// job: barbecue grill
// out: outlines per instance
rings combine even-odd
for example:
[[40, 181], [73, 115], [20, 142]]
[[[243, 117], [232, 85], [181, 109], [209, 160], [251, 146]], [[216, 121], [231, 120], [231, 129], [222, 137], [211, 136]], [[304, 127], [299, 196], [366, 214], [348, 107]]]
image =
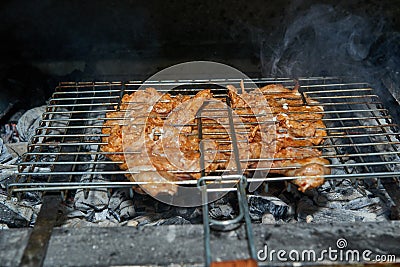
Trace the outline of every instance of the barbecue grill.
[[[120, 188], [125, 187], [133, 194], [132, 187], [146, 182], [129, 182], [122, 176], [130, 172], [120, 170], [115, 162], [106, 159], [107, 152], [100, 151], [103, 136], [102, 129], [106, 112], [119, 111], [122, 95], [132, 93], [144, 84], [141, 80], [126, 82], [63, 82], [58, 85], [49, 103], [38, 128], [19, 167], [18, 181], [8, 185], [9, 195], [19, 195], [29, 191], [46, 192], [45, 196], [54, 201], [52, 193], [61, 193], [64, 199], [78, 191], [83, 191], [87, 196], [91, 190]], [[312, 147], [321, 149], [322, 157], [330, 160], [332, 173], [324, 176], [333, 186], [345, 179], [349, 179], [355, 184], [363, 184], [377, 188], [391, 197], [392, 219], [398, 219], [400, 203], [398, 178], [400, 174], [399, 148], [399, 129], [392, 119], [389, 112], [374, 91], [366, 82], [344, 82], [341, 78], [329, 77], [315, 77], [317, 78], [283, 79], [273, 79], [263, 78], [243, 81], [246, 90], [252, 81], [259, 87], [269, 84], [281, 83], [288, 88], [293, 88], [297, 81], [300, 85], [300, 92], [304, 102], [308, 97], [320, 102], [303, 104], [324, 106], [323, 120], [326, 125], [327, 136], [322, 144]], [[252, 237], [252, 228], [246, 198], [246, 184], [265, 182], [268, 191], [268, 183], [278, 181], [289, 181], [300, 177], [277, 177], [257, 175], [246, 178], [240, 170], [240, 157], [236, 156], [236, 173], [230, 171], [229, 175], [224, 174], [224, 169], [211, 174], [205, 173], [199, 181], [195, 179], [173, 182], [185, 186], [198, 186], [203, 200], [203, 212], [205, 255], [205, 261], [208, 266], [214, 259], [210, 249], [210, 225], [228, 226], [243, 222], [246, 230], [250, 258], [257, 259]], [[211, 190], [206, 186], [209, 181], [216, 183], [236, 184], [236, 186], [219, 188], [220, 191], [236, 191], [240, 209], [238, 216], [230, 221], [217, 221], [209, 218], [207, 200]], [[177, 86], [176, 93], [193, 95], [201, 89], [206, 89], [215, 82], [226, 85], [240, 82], [234, 79], [212, 79], [208, 80], [175, 80], [147, 81], [146, 86], [154, 87], [161, 93], [166, 86]], [[222, 88], [215, 88], [216, 95], [223, 100], [227, 98], [226, 90]], [[42, 246], [42, 251], [37, 251], [35, 256], [39, 261], [44, 256], [46, 246]], [[29, 248], [36, 245], [33, 234], [25, 254], [33, 253]], [[272, 162], [275, 158], [249, 159], [249, 160]], [[237, 130], [233, 120], [229, 120], [233, 135]], [[234, 156], [238, 153], [233, 137], [232, 152]], [[46, 210], [51, 204], [44, 202], [42, 210]], [[51, 222], [43, 225], [48, 230], [52, 228]], [[261, 173], [259, 169], [247, 169], [251, 172]], [[40, 215], [36, 224], [41, 225]], [[200, 158], [202, 163], [204, 167], [204, 158]], [[51, 229], [47, 235], [47, 240], [51, 233]]]

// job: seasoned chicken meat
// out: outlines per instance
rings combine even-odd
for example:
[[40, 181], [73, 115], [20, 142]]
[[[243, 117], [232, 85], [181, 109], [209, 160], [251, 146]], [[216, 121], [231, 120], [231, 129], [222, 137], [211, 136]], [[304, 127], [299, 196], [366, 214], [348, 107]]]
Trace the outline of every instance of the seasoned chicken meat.
[[[201, 90], [195, 96], [162, 94], [153, 88], [149, 88], [124, 95], [118, 110], [106, 114], [106, 120], [102, 131], [104, 144], [101, 148], [111, 160], [118, 162], [121, 169], [131, 171], [125, 176], [132, 181], [147, 182], [142, 187], [148, 194], [155, 195], [161, 193], [174, 194], [178, 188], [171, 181], [200, 178], [202, 173], [244, 171], [258, 169], [270, 170], [270, 173], [293, 177], [302, 177], [293, 181], [302, 191], [322, 185], [324, 175], [329, 174], [329, 161], [321, 157], [321, 152], [312, 146], [321, 144], [326, 135], [325, 126], [322, 120], [324, 110], [314, 100], [307, 98], [303, 99], [296, 88], [292, 90], [279, 85], [271, 85], [249, 92], [243, 90], [239, 93], [235, 86], [227, 85], [230, 104], [214, 97], [210, 90]], [[230, 128], [227, 103], [231, 106], [234, 129]], [[232, 143], [232, 131], [234, 131], [236, 142]], [[234, 150], [238, 151], [239, 158], [234, 158]], [[200, 166], [201, 156], [205, 166]]]
[[[248, 93], [244, 92], [238, 95], [238, 90], [232, 86], [228, 86], [229, 94], [233, 109], [246, 117], [246, 122], [252, 122], [256, 121], [256, 117], [251, 115], [253, 110], [252, 105], [245, 99], [250, 99], [249, 95], [253, 95], [253, 103], [259, 103], [266, 101], [270, 111], [273, 115], [272, 121], [275, 123], [275, 131], [273, 142], [269, 142], [269, 147], [274, 147], [274, 159], [268, 172], [293, 177], [304, 176], [293, 181], [298, 187], [300, 191], [304, 191], [308, 189], [317, 187], [324, 182], [323, 176], [330, 173], [330, 169], [326, 166], [330, 162], [326, 159], [322, 158], [319, 150], [312, 147], [322, 143], [326, 134], [325, 126], [322, 120], [323, 114], [323, 108], [315, 101], [309, 98], [303, 99], [296, 86], [293, 90], [284, 87], [278, 84], [272, 84]], [[249, 136], [251, 151], [251, 155], [253, 159], [265, 159], [261, 154], [263, 151], [262, 147], [266, 147], [265, 143], [257, 136], [261, 135], [255, 126], [250, 132]], [[255, 163], [250, 163], [251, 168], [255, 168]]]

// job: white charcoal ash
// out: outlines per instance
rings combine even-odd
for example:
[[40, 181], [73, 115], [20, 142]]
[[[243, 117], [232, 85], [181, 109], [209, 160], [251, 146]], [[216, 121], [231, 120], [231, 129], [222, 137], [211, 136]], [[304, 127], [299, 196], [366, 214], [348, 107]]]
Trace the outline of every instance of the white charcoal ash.
[[232, 219], [235, 215], [235, 211], [231, 205], [229, 204], [220, 204], [214, 205], [212, 203], [209, 212], [209, 214], [211, 218], [220, 220], [225, 219]]
[[[43, 118], [43, 114], [46, 112], [47, 108], [46, 106], [41, 106], [29, 110], [24, 113], [18, 121], [17, 126], [20, 141], [24, 141], [31, 142], [32, 138], [36, 133], [36, 129], [40, 126], [40, 122]], [[57, 108], [57, 113], [52, 113], [49, 119], [52, 121], [46, 122], [45, 127], [53, 127], [45, 132], [49, 136], [57, 134], [61, 134], [65, 133], [68, 123], [67, 119], [69, 119], [68, 110], [64, 108]], [[42, 142], [43, 137], [39, 138], [38, 142]]]
[[136, 214], [135, 209], [133, 201], [129, 196], [129, 189], [116, 189], [111, 196], [109, 201], [108, 208], [110, 210], [114, 212], [115, 216], [119, 222], [132, 218]]
[[16, 182], [18, 172], [17, 167], [16, 165], [15, 167], [11, 168], [4, 168], [0, 167], [0, 193], [3, 189], [5, 193], [6, 191], [4, 190], [6, 190], [9, 184]]
[[2, 140], [3, 138], [4, 143], [15, 143], [20, 141], [18, 134], [17, 128], [15, 123], [10, 123], [12, 122], [6, 124], [2, 127], [1, 136]]
[[10, 153], [9, 153], [7, 148], [5, 144], [4, 143], [2, 138], [0, 138], [0, 163], [3, 163], [10, 160], [12, 157]]
[[[75, 208], [80, 210], [85, 211], [93, 209], [93, 210], [100, 211], [106, 209], [108, 205], [109, 201], [109, 191], [105, 188], [99, 188], [95, 189], [88, 189], [90, 190], [82, 189], [78, 189], [76, 193], [74, 198]], [[81, 181], [82, 183], [86, 183], [91, 181], [96, 182], [103, 182], [104, 180], [101, 175], [93, 175], [92, 180], [90, 175], [83, 175]]]
[[[86, 135], [90, 135], [84, 137], [84, 142], [85, 142], [89, 144], [83, 146], [84, 151], [97, 152], [99, 148], [99, 145], [91, 144], [88, 143], [94, 142], [98, 143], [102, 141], [101, 134], [102, 136], [102, 129], [104, 122], [105, 121], [101, 118], [105, 118], [106, 114], [105, 110], [104, 112], [101, 112], [91, 113], [87, 117], [86, 125], [88, 126], [84, 131], [85, 136]], [[101, 107], [94, 107], [93, 110], [97, 111], [101, 111], [105, 108]], [[97, 155], [103, 158], [101, 159], [105, 159], [106, 158], [102, 155]]]
[[326, 222], [332, 219], [348, 222], [359, 221], [387, 221], [390, 217], [390, 211], [389, 198], [385, 200], [377, 195], [365, 189], [361, 189], [360, 185], [356, 185], [347, 179], [333, 187], [328, 186], [330, 185], [325, 185], [318, 189], [313, 191], [313, 196], [304, 196], [296, 203], [297, 207], [297, 216], [300, 221], [306, 221], [306, 215], [313, 215], [313, 222]]
[[[378, 220], [377, 214], [373, 213], [355, 210], [335, 209], [331, 208], [319, 207], [315, 206], [311, 199], [304, 197], [297, 203], [297, 217], [299, 222], [307, 222], [307, 216], [312, 215], [313, 217], [312, 223], [318, 223], [341, 222], [372, 222]], [[380, 220], [384, 220], [382, 217]]]
[[24, 200], [20, 201], [15, 198], [8, 199], [6, 195], [0, 194], [0, 223], [6, 224], [10, 227], [25, 227], [33, 225], [36, 219], [38, 213], [40, 209], [41, 205], [40, 203], [34, 203]]
[[19, 119], [17, 125], [17, 127], [19, 135], [21, 141], [30, 141], [34, 134], [35, 134], [35, 130], [38, 126], [39, 128], [39, 123], [42, 118], [43, 113], [47, 110], [46, 109], [46, 105], [33, 108], [25, 112]]
[[266, 214], [262, 215], [262, 219], [261, 220], [262, 224], [275, 224], [276, 222], [275, 217], [270, 213], [264, 213]]
[[275, 220], [284, 219], [289, 219], [294, 216], [293, 208], [283, 201], [277, 197], [272, 196], [250, 195], [248, 196], [249, 210], [250, 216], [252, 220], [258, 221], [262, 220], [263, 216], [266, 214], [270, 214], [274, 216]]
[[15, 143], [7, 143], [6, 146], [9, 152], [12, 156], [15, 161], [22, 158], [23, 154], [27, 152], [28, 142], [19, 142]]
[[190, 224], [192, 223], [188, 220], [180, 216], [170, 214], [172, 215], [170, 216], [166, 216], [166, 214], [152, 213], [154, 214], [148, 214], [136, 217], [123, 224], [126, 225], [133, 225], [137, 227], [149, 226], [170, 225], [177, 225]]

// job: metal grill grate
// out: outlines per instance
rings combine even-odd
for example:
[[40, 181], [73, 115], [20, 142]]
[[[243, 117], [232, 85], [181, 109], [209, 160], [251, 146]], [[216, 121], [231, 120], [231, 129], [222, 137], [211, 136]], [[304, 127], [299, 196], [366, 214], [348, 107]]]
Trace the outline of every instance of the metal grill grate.
[[[133, 92], [142, 85], [141, 81], [124, 82], [68, 82], [60, 83], [52, 97], [38, 129], [19, 167], [18, 182], [8, 185], [11, 193], [30, 191], [60, 191], [74, 189], [129, 187], [144, 182], [128, 182], [120, 177], [129, 172], [120, 170], [117, 166], [120, 162], [113, 162], [106, 159], [107, 152], [100, 151], [101, 139], [104, 135], [101, 131], [106, 112], [119, 110], [122, 96]], [[400, 176], [399, 147], [400, 142], [398, 128], [392, 121], [388, 112], [367, 83], [344, 83], [338, 78], [308, 78], [299, 80], [303, 99], [309, 97], [319, 102], [318, 104], [308, 103], [308, 105], [317, 105], [325, 107], [323, 120], [328, 134], [322, 144], [314, 147], [323, 150], [323, 157], [331, 161], [332, 174], [324, 176], [328, 179], [355, 178], [353, 179], [396, 177]], [[173, 85], [190, 84], [179, 92], [193, 95], [206, 84], [217, 82], [227, 85], [239, 81], [218, 79], [205, 81], [157, 81], [145, 83], [163, 93], [165, 86]], [[290, 79], [258, 79], [252, 81], [260, 87], [267, 84], [280, 83], [289, 88], [294, 87], [294, 81]], [[251, 182], [282, 180], [289, 180], [299, 177], [255, 177], [247, 180]], [[175, 182], [179, 184], [197, 184], [197, 179]], [[99, 175], [110, 178], [102, 182], [93, 178]], [[224, 91], [216, 91], [215, 97], [224, 97]], [[258, 160], [270, 161], [275, 159], [266, 158]], [[85, 179], [76, 179], [84, 175]], [[244, 81], [245, 86], [250, 81]]]

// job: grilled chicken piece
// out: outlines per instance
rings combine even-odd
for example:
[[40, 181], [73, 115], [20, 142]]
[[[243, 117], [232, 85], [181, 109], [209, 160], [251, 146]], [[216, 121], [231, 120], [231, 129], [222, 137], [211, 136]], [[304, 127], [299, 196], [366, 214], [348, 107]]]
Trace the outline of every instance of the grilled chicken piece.
[[[209, 100], [213, 98], [210, 90], [202, 90], [192, 97], [179, 95], [175, 96], [167, 94], [162, 95], [153, 88], [148, 88], [129, 95], [124, 95], [122, 99], [121, 110], [107, 113], [102, 133], [108, 135], [102, 138], [106, 144], [101, 146], [102, 151], [111, 153], [106, 155], [112, 160], [121, 162], [118, 166], [123, 170], [130, 170], [130, 173], [125, 176], [132, 181], [147, 182], [141, 186], [148, 194], [155, 195], [162, 193], [173, 194], [177, 191], [177, 186], [168, 182], [189, 179], [197, 179], [201, 177], [199, 143], [196, 117], [199, 110]], [[213, 112], [201, 115], [206, 117], [203, 121], [203, 135], [204, 159], [206, 163], [206, 172], [212, 172], [219, 168], [232, 170], [238, 167], [232, 164], [232, 146], [228, 143], [216, 143], [216, 139], [229, 141], [229, 122], [225, 105], [220, 101], [209, 106], [213, 108], [225, 108], [225, 112]], [[246, 151], [239, 145], [240, 155], [246, 155]], [[208, 119], [206, 115], [220, 117], [217, 119]]]
[[251, 128], [249, 138], [250, 144], [251, 158], [249, 166], [253, 168], [268, 166], [266, 162], [261, 160], [256, 160], [265, 158], [261, 155], [265, 148], [274, 148], [274, 156], [266, 159], [275, 159], [270, 167], [270, 172], [287, 176], [305, 176], [308, 178], [297, 179], [293, 181], [298, 186], [300, 191], [304, 191], [310, 188], [314, 188], [320, 185], [324, 182], [323, 176], [330, 173], [330, 169], [325, 166], [329, 164], [328, 160], [321, 158], [321, 152], [311, 146], [321, 144], [326, 136], [325, 126], [322, 120], [323, 114], [323, 108], [315, 101], [307, 97], [303, 99], [297, 87], [291, 90], [278, 84], [272, 84], [249, 93], [245, 92], [238, 94], [238, 90], [232, 85], [227, 86], [233, 109], [243, 117], [245, 121], [249, 123], [256, 122], [256, 118], [253, 114], [259, 114], [259, 111], [255, 112], [252, 106], [258, 107], [257, 103], [266, 101], [269, 108], [263, 108], [273, 114], [271, 122], [275, 124], [275, 130], [272, 143], [271, 138], [266, 142], [261, 140], [258, 127]]
[[[289, 177], [296, 177], [303, 176], [302, 178], [294, 179], [292, 182], [297, 185], [300, 191], [304, 192], [308, 189], [317, 187], [323, 184], [324, 180], [323, 176], [330, 174], [330, 169], [324, 165], [330, 164], [328, 160], [321, 158], [311, 157], [313, 158], [308, 158], [292, 160], [274, 161], [272, 168], [280, 168], [278, 171], [272, 169], [271, 172], [279, 173]], [[287, 167], [293, 167], [293, 169], [284, 169]]]
[[[229, 171], [237, 171], [238, 167], [232, 153], [231, 132], [226, 104], [214, 98], [210, 90], [202, 90], [192, 97], [179, 95], [162, 94], [152, 87], [123, 96], [119, 111], [107, 113], [102, 133], [106, 135], [102, 140], [105, 144], [100, 147], [112, 161], [118, 161], [121, 169], [131, 171], [126, 175], [131, 181], [148, 182], [141, 187], [149, 194], [154, 195], [161, 193], [174, 194], [178, 188], [171, 181], [200, 178], [200, 147], [198, 135], [198, 113], [201, 108], [202, 139], [206, 173], [221, 169]], [[234, 86], [228, 85], [228, 93], [233, 113], [233, 121], [235, 125], [235, 133], [241, 169], [252, 168], [271, 168], [270, 172], [287, 176], [305, 176], [293, 181], [301, 191], [316, 187], [323, 183], [323, 176], [331, 171], [325, 166], [330, 162], [320, 157], [322, 152], [312, 147], [321, 143], [326, 135], [325, 126], [322, 120], [323, 110], [315, 100], [304, 98], [309, 105], [303, 103], [303, 99], [297, 89], [290, 90], [280, 85], [270, 85], [248, 93], [242, 88], [240, 95]]]

